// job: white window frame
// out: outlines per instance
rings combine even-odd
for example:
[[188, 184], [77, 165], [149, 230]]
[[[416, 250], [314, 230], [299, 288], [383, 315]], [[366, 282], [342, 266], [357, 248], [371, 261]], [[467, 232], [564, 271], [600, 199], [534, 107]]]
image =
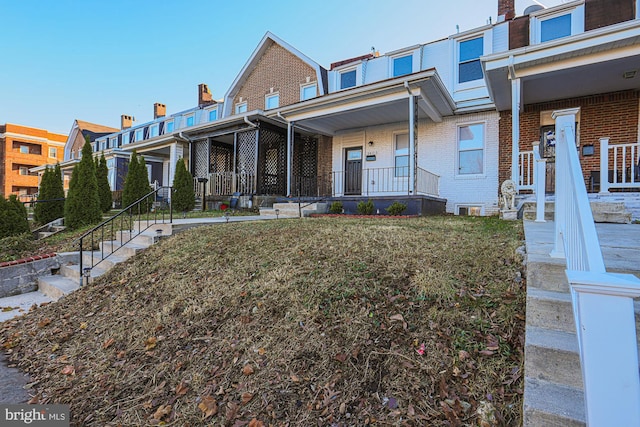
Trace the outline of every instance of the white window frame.
[[[409, 176], [410, 163], [409, 154], [410, 141], [409, 140], [409, 131], [399, 131], [397, 132], [393, 132], [393, 140], [392, 144], [393, 154], [393, 163], [394, 173], [393, 175], [395, 179], [407, 179]], [[397, 152], [398, 151], [397, 146], [397, 138], [401, 135], [407, 135], [407, 154], [398, 155]], [[396, 159], [400, 157], [406, 157], [407, 159], [406, 175], [397, 175], [397, 168]]]
[[[19, 175], [24, 176], [28, 176], [29, 174], [29, 168], [25, 166], [19, 166], [18, 171]], [[24, 172], [26, 173], [23, 173]]]
[[544, 42], [545, 43], [550, 43], [570, 37], [584, 32], [584, 4], [577, 4], [575, 2], [564, 5], [548, 10], [544, 9], [531, 14], [530, 27], [530, 44], [541, 44], [542, 28], [542, 22], [569, 14], [571, 17], [571, 30], [569, 36], [562, 37]]
[[247, 112], [247, 101], [243, 101], [243, 102], [236, 103], [234, 109], [235, 114], [242, 114]]
[[[186, 114], [184, 119], [185, 127], [190, 127], [196, 125], [195, 114], [193, 113], [188, 115], [187, 116]], [[191, 119], [194, 122], [191, 124], [189, 124], [189, 120]]]
[[[279, 92], [274, 92], [265, 95], [265, 110], [269, 110], [279, 108], [280, 106], [280, 96]], [[270, 107], [268, 106], [269, 102], [269, 100], [273, 99], [277, 99], [277, 105], [274, 107]]]
[[[359, 86], [358, 81], [359, 83], [359, 66], [351, 66], [337, 71], [337, 77], [336, 84], [337, 90], [344, 90], [354, 88]], [[343, 88], [341, 82], [342, 78], [341, 78], [343, 74], [349, 73], [351, 72], [355, 72], [355, 84], [354, 86], [350, 86], [346, 88]]]
[[[487, 163], [486, 165], [487, 157], [486, 153], [487, 149], [487, 121], [476, 121], [475, 122], [461, 123], [457, 124], [456, 128], [455, 167], [455, 177], [458, 179], [484, 177], [486, 173]], [[482, 156], [482, 171], [479, 173], [460, 173], [460, 128], [465, 127], [472, 126], [475, 125], [483, 125]], [[474, 150], [461, 150], [464, 151], [476, 151]]]
[[118, 142], [118, 136], [113, 137], [109, 138], [109, 143], [108, 147], [113, 148], [117, 148]]
[[[207, 117], [209, 122], [217, 120], [219, 118], [218, 115], [218, 108], [216, 107], [207, 110]], [[212, 119], [211, 117], [212, 113], [215, 113], [215, 118]]]
[[[173, 119], [172, 119], [164, 122], [164, 123], [163, 133], [165, 134], [173, 132], [175, 128], [175, 123]], [[171, 130], [168, 130], [169, 125], [173, 126]]]
[[[139, 128], [134, 131], [134, 142], [138, 142], [144, 140], [144, 128]], [[139, 132], [141, 136], [139, 139]]]
[[[300, 87], [300, 100], [303, 101], [310, 99], [312, 99], [318, 96], [318, 87], [317, 82], [311, 82], [313, 83], [302, 84]], [[309, 88], [314, 88], [314, 92], [313, 96], [309, 97], [305, 97], [304, 95], [305, 89], [311, 89]]]
[[476, 38], [483, 37], [483, 50], [482, 57], [492, 53], [493, 45], [493, 33], [491, 28], [487, 26], [487, 29], [466, 33], [462, 33], [453, 38], [452, 50], [453, 48], [452, 56], [453, 60], [452, 65], [453, 73], [453, 86], [455, 91], [459, 91], [469, 89], [473, 89], [486, 86], [485, 77], [475, 80], [459, 83], [459, 71], [460, 43], [471, 40]]
[[461, 215], [460, 210], [461, 208], [465, 208], [469, 210], [478, 210], [477, 214], [468, 213], [466, 216], [484, 216], [484, 205], [482, 204], [457, 204], [455, 210], [456, 215]]
[[[159, 136], [159, 123], [155, 123], [155, 124], [149, 126], [149, 138], [153, 138], [154, 137]], [[155, 130], [155, 134], [154, 136], [154, 132]]]
[[122, 134], [122, 145], [125, 145], [130, 143], [130, 133], [131, 132], [127, 131]]
[[[390, 57], [389, 66], [389, 74], [390, 78], [394, 78], [404, 76], [415, 72], [415, 60], [413, 51], [406, 51], [398, 54], [396, 54]], [[406, 57], [411, 57], [411, 71], [408, 73], [395, 75], [394, 71], [395, 65], [395, 61], [399, 59], [405, 58]]]
[[109, 139], [105, 138], [105, 139], [99, 141], [100, 144], [99, 149], [101, 151], [103, 151], [107, 149], [108, 147]]
[[[57, 147], [49, 147], [49, 151], [48, 156], [50, 158], [57, 158]], [[52, 154], [53, 151], [53, 156]]]

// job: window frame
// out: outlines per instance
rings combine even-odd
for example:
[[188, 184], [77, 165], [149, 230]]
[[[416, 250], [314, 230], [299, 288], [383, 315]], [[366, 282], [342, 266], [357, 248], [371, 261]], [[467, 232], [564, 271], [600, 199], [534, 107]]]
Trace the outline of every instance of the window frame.
[[113, 137], [111, 137], [107, 140], [109, 141], [107, 148], [117, 148], [118, 144], [118, 137], [117, 135]]
[[122, 145], [126, 145], [130, 143], [130, 133], [131, 132], [127, 131], [122, 134]]
[[[194, 113], [190, 113], [192, 114], [185, 115], [184, 119], [185, 127], [190, 127], [195, 125], [196, 123], [195, 119], [195, 115]], [[189, 122], [191, 119], [192, 123], [190, 125]]]
[[[318, 96], [318, 87], [317, 82], [311, 82], [309, 83], [301, 84], [300, 89], [300, 101], [304, 101], [310, 99], [312, 99]], [[314, 95], [310, 97], [304, 97], [305, 89], [309, 89], [311, 88], [315, 89], [314, 90]]]
[[[144, 128], [139, 128], [134, 130], [134, 142], [144, 141]], [[138, 138], [139, 132], [141, 133], [141, 137], [140, 139]]]
[[[390, 77], [394, 78], [403, 76], [414, 73], [414, 52], [404, 52], [399, 54], [398, 54], [391, 57], [390, 66]], [[396, 69], [395, 65], [397, 60], [406, 59], [404, 58], [409, 58], [410, 64], [410, 71], [406, 73], [396, 74]]]
[[[409, 178], [410, 167], [409, 150], [410, 145], [409, 136], [410, 136], [408, 131], [403, 131], [399, 132], [393, 132], [393, 158], [394, 178]], [[398, 137], [406, 135], [407, 141], [406, 154], [398, 154]], [[406, 157], [406, 166], [398, 166], [398, 159]], [[402, 174], [398, 174], [398, 169], [403, 167]], [[406, 174], [403, 173], [406, 171]]]
[[[160, 135], [160, 127], [159, 123], [156, 123], [149, 126], [149, 138], [152, 138]], [[154, 132], [155, 130], [155, 134], [154, 136]]]
[[[470, 36], [456, 41], [456, 51], [455, 60], [456, 64], [455, 71], [456, 85], [460, 86], [477, 85], [477, 82], [484, 80], [484, 73], [481, 78], [476, 79], [461, 81], [460, 65], [465, 64], [476, 62], [480, 65], [482, 71], [480, 57], [486, 54], [485, 50], [486, 44], [485, 33], [475, 34]], [[478, 39], [482, 39], [482, 52], [479, 56], [472, 59], [461, 60], [461, 50], [463, 43], [469, 42]]]
[[247, 101], [243, 101], [235, 104], [234, 109], [235, 114], [242, 114], [247, 112]]
[[[579, 34], [584, 33], [584, 4], [567, 3], [569, 4], [559, 6], [550, 10], [545, 9], [531, 13], [530, 28], [530, 45], [545, 43], [549, 43]], [[570, 15], [570, 33], [567, 35], [542, 42], [542, 23], [566, 15]]]
[[[18, 174], [21, 176], [28, 176], [30, 175], [29, 171], [29, 167], [25, 166], [19, 166], [18, 169]], [[26, 171], [26, 173], [23, 173], [23, 171]]]
[[[456, 214], [460, 216], [464, 215], [465, 216], [484, 216], [484, 205], [478, 204], [460, 204], [456, 206]], [[461, 209], [467, 209], [467, 213], [466, 214], [460, 213]], [[477, 210], [477, 214], [472, 213], [473, 210]]]
[[[337, 80], [338, 85], [338, 90], [344, 90], [353, 88], [358, 86], [358, 67], [347, 67], [349, 68], [342, 69], [338, 71]], [[353, 86], [343, 87], [342, 84], [342, 76], [352, 72], [354, 73], [354, 82]]]
[[[174, 119], [170, 119], [172, 120], [166, 120], [164, 123], [163, 134], [165, 134], [173, 132], [175, 126]], [[168, 128], [170, 127], [171, 129]]]
[[[477, 122], [461, 123], [457, 124], [456, 129], [456, 172], [455, 174], [457, 178], [477, 177], [484, 176], [486, 170], [487, 128], [487, 121], [475, 121]], [[482, 148], [475, 148], [460, 150], [460, 132], [461, 128], [474, 126], [477, 125], [482, 125]], [[466, 152], [470, 152], [473, 151], [480, 151], [482, 156], [481, 163], [481, 171], [479, 172], [461, 173], [461, 168], [462, 170], [460, 158], [461, 153]]]
[[[274, 92], [265, 95], [265, 110], [270, 110], [275, 109], [280, 107], [280, 96], [279, 92]], [[269, 101], [273, 99], [277, 99], [277, 105], [273, 107], [269, 107]]]
[[[216, 107], [214, 108], [208, 109], [207, 112], [208, 121], [211, 122], [217, 120], [218, 120], [218, 108]], [[211, 119], [211, 115], [214, 114], [215, 112], [215, 117]]]
[[[48, 153], [48, 157], [51, 158], [56, 158], [57, 160], [57, 147], [49, 147]], [[52, 157], [52, 149], [54, 154]]]
[[21, 145], [20, 144], [19, 149], [20, 154], [30, 154], [30, 149], [28, 145]]

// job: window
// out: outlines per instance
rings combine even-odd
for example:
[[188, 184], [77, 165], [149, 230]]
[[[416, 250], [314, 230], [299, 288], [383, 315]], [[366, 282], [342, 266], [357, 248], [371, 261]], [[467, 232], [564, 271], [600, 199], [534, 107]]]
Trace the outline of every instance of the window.
[[164, 133], [166, 134], [174, 131], [174, 121], [172, 120], [170, 121], [165, 122], [165, 129]]
[[482, 214], [482, 207], [480, 206], [459, 206], [458, 209], [458, 213], [459, 215], [470, 216], [481, 216]]
[[100, 141], [100, 145], [99, 150], [106, 150], [108, 148], [108, 144], [106, 139]]
[[483, 55], [483, 51], [484, 37], [478, 37], [473, 39], [463, 41], [459, 43], [459, 53], [458, 58], [459, 62], [458, 67], [458, 83], [463, 83], [484, 78], [479, 57]]
[[28, 167], [22, 166], [20, 167], [19, 168], [19, 174], [22, 175], [29, 175], [29, 171]]
[[409, 177], [409, 134], [396, 134], [395, 137], [395, 168], [394, 177]]
[[244, 102], [236, 104], [235, 109], [235, 114], [239, 114], [247, 112], [247, 102]]
[[191, 115], [186, 117], [185, 126], [188, 127], [193, 126], [195, 122], [195, 116], [193, 115]]
[[159, 124], [155, 124], [151, 126], [150, 125], [149, 132], [150, 133], [149, 137], [154, 137], [159, 135]]
[[279, 107], [279, 95], [277, 92], [276, 94], [272, 94], [266, 95], [265, 100], [265, 109], [267, 110], [277, 108]]
[[540, 41], [544, 42], [572, 35], [571, 34], [571, 13], [540, 21]]
[[126, 132], [122, 134], [122, 145], [129, 144], [130, 140], [130, 133], [128, 132]]
[[57, 148], [53, 147], [50, 147], [49, 150], [49, 157], [52, 158], [57, 158]]
[[306, 100], [313, 98], [317, 96], [317, 84], [314, 83], [312, 84], [305, 85], [301, 87], [301, 101]]
[[344, 89], [356, 86], [356, 71], [357, 70], [353, 69], [348, 71], [344, 71], [340, 73], [340, 89]]
[[144, 138], [144, 130], [142, 129], [137, 129], [135, 132], [135, 141], [142, 141]]
[[117, 148], [118, 144], [118, 138], [116, 135], [115, 137], [109, 138], [109, 147], [113, 148]]
[[472, 125], [460, 126], [458, 129], [458, 170], [460, 175], [475, 174], [483, 174], [484, 128], [484, 124], [474, 124]]
[[413, 59], [412, 55], [405, 55], [407, 56], [397, 57], [393, 59], [393, 77], [401, 76], [412, 73], [412, 65]]
[[25, 145], [22, 145], [18, 148], [20, 149], [20, 153], [25, 154], [29, 154], [29, 147]]
[[218, 116], [218, 114], [217, 107], [216, 109], [210, 110], [209, 113], [208, 118], [209, 116], [209, 121], [212, 121], [217, 120]]

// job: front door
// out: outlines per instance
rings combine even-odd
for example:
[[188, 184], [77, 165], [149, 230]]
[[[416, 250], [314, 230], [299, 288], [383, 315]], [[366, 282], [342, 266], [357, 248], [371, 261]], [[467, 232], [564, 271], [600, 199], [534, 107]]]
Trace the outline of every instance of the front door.
[[351, 148], [346, 150], [345, 179], [345, 188], [344, 195], [360, 195], [362, 186], [362, 148]]

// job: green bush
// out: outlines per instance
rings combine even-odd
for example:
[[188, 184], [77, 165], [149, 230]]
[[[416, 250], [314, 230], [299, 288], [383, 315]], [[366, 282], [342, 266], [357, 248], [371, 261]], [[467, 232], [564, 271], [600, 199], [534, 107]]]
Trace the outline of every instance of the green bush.
[[0, 262], [12, 261], [18, 259], [24, 258], [34, 253], [36, 245], [30, 233], [22, 233], [22, 234], [6, 237], [0, 239], [0, 247], [2, 250], [0, 253]]
[[72, 230], [84, 226], [98, 223], [102, 218], [94, 160], [93, 160], [91, 144], [87, 135], [86, 141], [82, 149], [82, 158], [74, 167], [65, 204], [65, 226]]
[[7, 201], [1, 194], [0, 197], [0, 238], [22, 234], [30, 231], [29, 222], [28, 224], [26, 209], [23, 204], [19, 201], [15, 195], [11, 195]]
[[343, 206], [342, 202], [338, 201], [334, 201], [330, 206], [329, 209], [329, 213], [334, 214], [341, 214], [343, 211]]
[[[131, 156], [128, 167], [128, 171], [125, 180], [122, 198], [122, 207], [124, 208], [141, 199], [152, 191], [149, 184], [147, 171], [145, 162], [143, 156], [138, 156], [135, 150], [131, 153]], [[142, 203], [140, 206], [140, 213], [146, 213], [150, 207], [151, 203]], [[138, 207], [135, 208], [135, 213], [138, 213]]]
[[407, 205], [403, 203], [397, 201], [393, 203], [385, 210], [389, 213], [389, 214], [395, 216], [402, 215], [403, 212], [407, 209]]
[[108, 169], [106, 160], [103, 152], [100, 159], [96, 159], [96, 175], [100, 205], [102, 212], [109, 212], [112, 207], [113, 201], [111, 189], [108, 178]]
[[372, 215], [374, 211], [374, 206], [373, 201], [369, 200], [365, 202], [363, 201], [362, 201], [357, 204], [357, 212], [362, 215]]
[[60, 218], [64, 217], [64, 212], [65, 196], [63, 186], [61, 169], [58, 163], [55, 168], [51, 169], [47, 167], [42, 177], [38, 194], [38, 203], [36, 203], [34, 210], [34, 218], [37, 223], [43, 225]]
[[177, 163], [173, 185], [173, 190], [172, 207], [175, 211], [184, 212], [193, 210], [195, 206], [195, 195], [193, 183], [193, 178], [190, 172], [186, 168], [184, 160], [180, 158]]

